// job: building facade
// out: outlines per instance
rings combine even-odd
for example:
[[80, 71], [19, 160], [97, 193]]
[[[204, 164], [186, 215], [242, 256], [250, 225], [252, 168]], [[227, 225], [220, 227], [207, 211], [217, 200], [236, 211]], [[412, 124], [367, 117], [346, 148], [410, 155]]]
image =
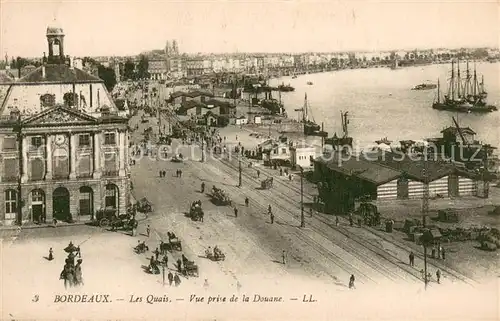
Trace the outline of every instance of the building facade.
[[[66, 220], [88, 220], [93, 218], [97, 210], [107, 208], [118, 214], [124, 214], [129, 201], [128, 119], [118, 115], [118, 111], [104, 85], [103, 81], [65, 63], [63, 47], [64, 35], [62, 28], [48, 27], [47, 32], [49, 55], [42, 66], [15, 82], [8, 84], [8, 90], [0, 99], [0, 204], [0, 224], [10, 225], [16, 222]], [[54, 52], [54, 44], [59, 45], [58, 56]]]

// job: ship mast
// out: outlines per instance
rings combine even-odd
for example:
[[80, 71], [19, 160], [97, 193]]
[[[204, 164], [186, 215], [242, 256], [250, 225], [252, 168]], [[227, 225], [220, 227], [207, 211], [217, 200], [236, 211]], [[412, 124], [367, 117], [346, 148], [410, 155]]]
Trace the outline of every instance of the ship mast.
[[450, 97], [452, 101], [453, 99], [454, 101], [454, 60], [452, 60], [452, 65], [451, 76], [448, 91], [448, 97]]
[[439, 105], [440, 101], [440, 82], [438, 77], [437, 86], [437, 102]]
[[473, 92], [473, 96], [476, 97], [477, 93], [478, 82], [477, 78], [476, 67], [475, 61], [474, 63], [474, 77], [473, 75], [474, 79], [473, 78], [474, 85]]
[[470, 83], [470, 77], [471, 79], [469, 67], [469, 62], [467, 59], [466, 66], [466, 81], [464, 85], [464, 96], [467, 97], [469, 96], [470, 92], [469, 93]]
[[307, 101], [307, 93], [305, 93], [304, 103], [303, 110], [303, 120], [304, 124], [306, 122], [308, 117], [307, 114], [307, 110], [308, 106]]

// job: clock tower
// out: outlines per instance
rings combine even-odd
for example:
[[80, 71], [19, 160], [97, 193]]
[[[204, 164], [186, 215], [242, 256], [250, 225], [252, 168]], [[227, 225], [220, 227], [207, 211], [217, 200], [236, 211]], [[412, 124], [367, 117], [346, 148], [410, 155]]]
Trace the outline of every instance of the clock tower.
[[48, 51], [49, 51], [47, 59], [49, 64], [64, 64], [65, 60], [64, 49], [64, 36], [65, 38], [64, 32], [62, 28], [55, 25], [47, 27], [46, 35], [48, 44]]

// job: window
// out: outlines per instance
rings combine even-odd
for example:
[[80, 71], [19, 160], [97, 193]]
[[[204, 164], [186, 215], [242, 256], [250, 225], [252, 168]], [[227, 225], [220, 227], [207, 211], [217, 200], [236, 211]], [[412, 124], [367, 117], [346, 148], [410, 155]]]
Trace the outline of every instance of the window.
[[43, 191], [39, 190], [33, 190], [32, 193], [32, 203], [42, 203], [44, 200], [44, 195]]
[[36, 137], [31, 137], [31, 146], [34, 148], [40, 148], [38, 147], [42, 146], [43, 140], [42, 142], [42, 137], [40, 136], [34, 136]]
[[115, 145], [116, 143], [116, 137], [115, 133], [105, 133], [104, 142], [105, 145]]
[[90, 135], [88, 134], [83, 134], [79, 135], [79, 146], [90, 146]]
[[42, 159], [38, 158], [34, 158], [30, 160], [31, 166], [31, 172], [30, 179], [33, 180], [42, 180], [44, 177], [44, 162]]
[[15, 150], [17, 147], [17, 142], [16, 137], [4, 137], [3, 142], [3, 150]]
[[287, 150], [286, 152], [286, 148], [282, 148], [282, 153], [285, 154], [286, 154]]
[[91, 160], [90, 155], [80, 155], [78, 158], [78, 165], [77, 163], [78, 171], [78, 176], [81, 177], [85, 177], [90, 176], [91, 172]]
[[4, 175], [3, 180], [6, 181], [14, 181], [17, 179], [19, 166], [17, 158], [7, 158], [3, 160], [4, 166]]
[[5, 213], [8, 214], [15, 214], [17, 211], [17, 192], [14, 190], [9, 189], [5, 191]]

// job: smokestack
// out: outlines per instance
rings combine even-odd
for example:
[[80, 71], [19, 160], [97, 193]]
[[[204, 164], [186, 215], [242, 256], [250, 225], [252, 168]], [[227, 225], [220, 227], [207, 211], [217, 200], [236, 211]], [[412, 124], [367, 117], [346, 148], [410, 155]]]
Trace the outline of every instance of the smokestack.
[[42, 77], [43, 79], [46, 78], [46, 74], [45, 65], [42, 65]]

